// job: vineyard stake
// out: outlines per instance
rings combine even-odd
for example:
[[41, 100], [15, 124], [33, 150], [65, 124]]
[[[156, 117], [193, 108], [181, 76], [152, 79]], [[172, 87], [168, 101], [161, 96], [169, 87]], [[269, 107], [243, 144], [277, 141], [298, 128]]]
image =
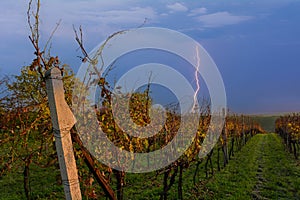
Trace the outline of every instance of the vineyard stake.
[[64, 188], [65, 196], [67, 200], [80, 200], [81, 198], [80, 186], [78, 176], [72, 143], [70, 132], [76, 121], [74, 116], [72, 112], [67, 104], [65, 100], [63, 84], [61, 72], [58, 68], [53, 68], [48, 70], [45, 74], [46, 80], [46, 87], [47, 91], [51, 117], [55, 139], [55, 143], [57, 152], [61, 175]]

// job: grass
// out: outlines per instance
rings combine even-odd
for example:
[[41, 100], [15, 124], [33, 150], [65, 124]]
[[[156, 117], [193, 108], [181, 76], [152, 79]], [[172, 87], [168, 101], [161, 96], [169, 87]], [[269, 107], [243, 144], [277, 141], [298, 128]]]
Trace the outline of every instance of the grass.
[[280, 139], [276, 134], [258, 134], [245, 146], [221, 173], [215, 175], [214, 177], [207, 181], [206, 187], [200, 188], [207, 190], [198, 198], [207, 199], [300, 199], [300, 170], [299, 166], [289, 153], [285, 151]]
[[251, 199], [251, 195], [252, 189], [256, 183], [256, 170], [258, 163], [257, 158], [258, 160], [259, 149], [255, 147], [261, 145], [260, 135], [257, 135], [250, 140], [242, 149], [241, 151], [237, 153], [222, 172], [217, 174], [213, 177], [207, 181], [207, 183], [204, 188], [199, 188], [200, 191], [206, 189], [207, 192], [204, 192], [201, 196], [201, 198], [206, 199]]
[[[152, 173], [138, 174], [126, 174], [126, 183], [124, 187], [124, 199], [160, 199], [160, 195], [163, 189], [163, 175], [160, 175], [155, 178], [157, 172], [150, 172]], [[31, 172], [30, 178], [31, 184], [32, 197], [35, 199], [63, 199], [64, 197], [62, 185], [57, 184], [57, 180], [60, 175], [58, 170], [53, 168], [41, 169], [36, 166], [32, 165], [30, 170]], [[25, 196], [23, 186], [23, 168], [20, 167], [15, 171], [8, 174], [0, 179], [0, 200], [9, 199], [25, 199]], [[192, 191], [194, 187], [193, 181], [193, 177], [196, 165], [191, 165], [189, 168], [184, 170], [183, 177], [183, 196], [188, 199], [193, 197]], [[177, 199], [177, 176], [175, 183], [168, 193], [168, 197], [171, 199]], [[199, 166], [199, 172], [197, 178], [198, 181], [205, 180], [205, 171], [204, 167], [205, 161]], [[217, 171], [217, 166], [216, 162], [217, 158], [216, 150], [212, 157], [214, 167], [214, 171]], [[112, 185], [115, 190], [115, 180], [113, 177], [112, 181]], [[87, 199], [84, 193], [82, 188], [83, 199]], [[222, 158], [219, 162], [223, 162]]]
[[261, 196], [271, 199], [300, 199], [300, 168], [299, 163], [295, 162], [291, 154], [290, 154], [285, 151], [280, 139], [276, 134], [266, 136], [270, 138], [265, 142], [262, 153], [261, 151], [263, 164], [261, 165], [265, 168], [262, 169], [263, 177], [263, 181], [261, 185]]
[[[160, 195], [163, 189], [163, 179], [162, 175], [158, 176], [157, 179], [152, 180], [155, 175], [154, 171], [153, 173], [141, 174], [127, 174], [126, 179], [127, 183], [124, 189], [125, 195], [125, 199], [160, 199]], [[188, 168], [184, 170], [183, 177], [184, 182], [183, 183], [183, 195], [184, 199], [198, 199], [199, 195], [199, 189], [198, 185], [200, 185], [207, 180], [205, 172], [205, 166], [206, 159], [199, 165], [199, 171], [197, 175], [197, 179], [198, 184], [195, 186], [193, 183], [193, 178], [196, 167], [195, 162]], [[178, 181], [178, 177], [177, 177], [173, 186], [168, 193], [168, 199], [178, 199], [177, 191]], [[222, 172], [218, 172], [217, 167], [217, 149], [215, 149], [212, 158], [213, 166], [215, 175]], [[222, 151], [220, 151], [220, 165], [221, 171], [223, 168], [223, 162]], [[235, 145], [234, 152], [238, 152]], [[213, 174], [209, 173], [209, 177], [213, 177]]]
[[[57, 179], [58, 181], [60, 177], [60, 173], [59, 170], [52, 167], [47, 168], [43, 169], [32, 164], [30, 170], [30, 177], [31, 195], [33, 199], [64, 199], [63, 187], [57, 183]], [[5, 176], [0, 178], [0, 200], [26, 199], [23, 187], [23, 168], [19, 167], [14, 171]]]
[[[206, 179], [204, 167], [205, 161], [201, 164], [197, 180], [196, 187], [193, 183], [193, 176], [195, 169], [195, 165], [191, 165], [189, 168], [184, 170], [183, 177], [183, 193], [184, 199], [285, 199], [300, 199], [300, 167], [290, 154], [285, 151], [280, 138], [274, 134], [258, 134], [251, 139], [239, 152], [235, 152], [235, 156], [230, 161], [226, 168], [222, 168], [220, 172], [217, 171], [217, 153], [216, 149], [212, 157], [215, 174]], [[44, 169], [38, 167], [33, 164], [31, 167], [31, 194], [34, 199], [64, 199], [63, 187], [57, 181], [60, 175], [59, 170], [53, 167]], [[155, 178], [156, 172], [141, 174], [126, 174], [126, 184], [124, 187], [124, 199], [159, 199], [163, 185], [162, 174]], [[17, 199], [25, 199], [23, 188], [23, 168], [20, 167], [12, 173], [0, 178], [0, 200]], [[177, 177], [175, 183], [169, 192], [169, 199], [177, 199]], [[83, 199], [87, 199], [83, 193]]]

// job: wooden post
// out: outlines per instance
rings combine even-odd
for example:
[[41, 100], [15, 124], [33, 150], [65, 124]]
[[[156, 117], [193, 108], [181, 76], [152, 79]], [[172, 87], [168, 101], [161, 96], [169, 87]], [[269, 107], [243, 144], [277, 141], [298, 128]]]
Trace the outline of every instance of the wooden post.
[[72, 112], [67, 104], [65, 100], [63, 84], [61, 72], [58, 68], [53, 68], [49, 70], [45, 73], [46, 81], [46, 85], [51, 116], [53, 127], [55, 139], [56, 148], [58, 157], [62, 180], [64, 187], [65, 196], [67, 200], [78, 200], [82, 199], [80, 190], [80, 186], [77, 171], [76, 165], [70, 132], [76, 121], [74, 116]]

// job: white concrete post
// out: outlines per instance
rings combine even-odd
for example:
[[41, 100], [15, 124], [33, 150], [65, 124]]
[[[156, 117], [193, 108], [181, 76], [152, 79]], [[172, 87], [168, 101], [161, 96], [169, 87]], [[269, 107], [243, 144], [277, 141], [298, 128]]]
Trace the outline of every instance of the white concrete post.
[[65, 100], [63, 84], [61, 72], [58, 68], [53, 68], [49, 70], [45, 73], [46, 81], [46, 85], [51, 118], [54, 132], [56, 148], [58, 157], [62, 180], [64, 188], [65, 196], [67, 200], [78, 200], [82, 199], [80, 190], [80, 186], [78, 176], [72, 143], [70, 132], [76, 121], [74, 116], [72, 112], [67, 104]]

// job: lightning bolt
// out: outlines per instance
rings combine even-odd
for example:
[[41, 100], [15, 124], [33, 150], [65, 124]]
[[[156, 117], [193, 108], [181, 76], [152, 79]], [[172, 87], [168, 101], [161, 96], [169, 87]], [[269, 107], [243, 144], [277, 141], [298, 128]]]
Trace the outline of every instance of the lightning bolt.
[[197, 62], [195, 72], [196, 89], [196, 90], [194, 94], [194, 103], [192, 108], [192, 112], [195, 112], [198, 105], [197, 96], [199, 92], [200, 88], [199, 76], [198, 73], [200, 66], [200, 61], [199, 48], [200, 47], [196, 46], [196, 60]]

